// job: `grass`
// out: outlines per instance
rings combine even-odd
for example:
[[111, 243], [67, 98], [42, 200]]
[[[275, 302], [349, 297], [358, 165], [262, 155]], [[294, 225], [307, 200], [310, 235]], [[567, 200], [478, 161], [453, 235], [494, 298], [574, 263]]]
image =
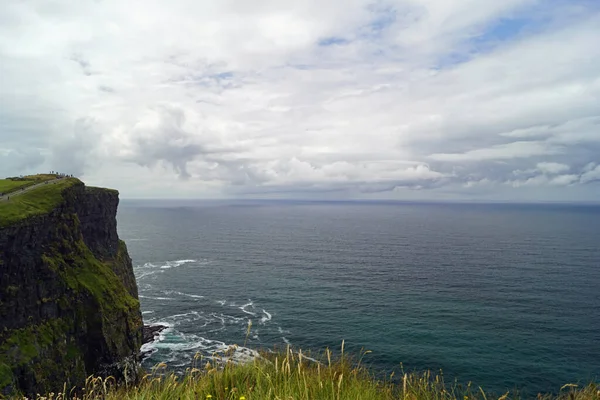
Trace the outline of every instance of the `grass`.
[[16, 191], [22, 188], [25, 188], [46, 181], [55, 179], [56, 175], [42, 174], [32, 175], [26, 176], [22, 178], [18, 178], [0, 179], [0, 193], [8, 194]]
[[[295, 352], [289, 348], [280, 352], [266, 352], [249, 364], [235, 364], [225, 359], [235, 351], [234, 345], [219, 363], [204, 362], [197, 355], [195, 365], [182, 376], [166, 373], [166, 364], [160, 364], [144, 377], [137, 386], [117, 387], [113, 379], [89, 378], [80, 394], [76, 394], [65, 387], [62, 392], [36, 397], [40, 399], [64, 400], [69, 399], [141, 400], [152, 399], [252, 400], [287, 399], [315, 400], [319, 399], [352, 400], [423, 400], [427, 399], [446, 400], [499, 399], [504, 400], [521, 398], [518, 394], [508, 393], [497, 395], [487, 394], [483, 389], [470, 385], [446, 384], [442, 376], [429, 373], [402, 374], [393, 384], [391, 379], [384, 381], [375, 379], [360, 363], [360, 359], [352, 360], [344, 356], [342, 344], [342, 354], [335, 359], [331, 352], [326, 351], [320, 363], [308, 358], [300, 352]], [[575, 385], [565, 385], [554, 395], [538, 395], [536, 399], [549, 400], [600, 400], [600, 387], [593, 383], [580, 388]]]
[[0, 201], [0, 227], [4, 227], [32, 216], [48, 213], [63, 201], [62, 193], [64, 189], [81, 181], [75, 178], [65, 178], [58, 182], [40, 186], [24, 193], [13, 197], [9, 200]]
[[0, 193], [10, 193], [25, 186], [31, 185], [34, 182], [29, 180], [23, 181], [15, 181], [7, 179], [3, 179], [1, 180], [0, 181]]

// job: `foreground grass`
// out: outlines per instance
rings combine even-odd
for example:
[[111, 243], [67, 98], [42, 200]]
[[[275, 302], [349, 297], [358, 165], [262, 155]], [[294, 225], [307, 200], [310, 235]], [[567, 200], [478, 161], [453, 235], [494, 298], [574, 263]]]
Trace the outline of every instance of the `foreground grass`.
[[[465, 387], [455, 384], [446, 384], [442, 376], [428, 373], [416, 374], [403, 374], [395, 382], [377, 380], [358, 362], [344, 358], [343, 352], [340, 358], [334, 360], [328, 350], [322, 362], [317, 362], [299, 353], [295, 353], [289, 349], [281, 353], [266, 353], [251, 363], [242, 365], [225, 361], [217, 363], [218, 367], [210, 362], [188, 370], [184, 376], [165, 373], [166, 364], [160, 364], [137, 385], [117, 387], [112, 379], [89, 378], [83, 391], [79, 394], [66, 390], [62, 393], [38, 396], [39, 400], [93, 399], [120, 400], [172, 399], [249, 400], [287, 399], [388, 400], [394, 399], [411, 400], [429, 399], [444, 400], [499, 399], [504, 400], [521, 398], [516, 392], [496, 395], [485, 393], [483, 389], [470, 384]], [[592, 383], [585, 387], [579, 388], [574, 385], [566, 385], [555, 395], [537, 395], [537, 399], [600, 400], [600, 387]]]
[[0, 202], [0, 227], [5, 227], [21, 220], [35, 215], [44, 214], [50, 211], [58, 205], [62, 200], [62, 193], [64, 189], [79, 181], [75, 178], [65, 178], [56, 182], [51, 182], [46, 185], [42, 185], [24, 193], [13, 197], [9, 200]]

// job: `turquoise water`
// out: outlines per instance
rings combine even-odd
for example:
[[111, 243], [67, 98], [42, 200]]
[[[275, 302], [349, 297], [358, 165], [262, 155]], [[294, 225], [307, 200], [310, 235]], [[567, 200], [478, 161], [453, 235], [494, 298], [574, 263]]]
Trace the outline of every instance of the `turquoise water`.
[[403, 365], [406, 370], [442, 369], [447, 378], [476, 384], [498, 393], [517, 387], [526, 394], [556, 391], [565, 383], [584, 382], [600, 376], [600, 208], [590, 206], [351, 203], [123, 201], [118, 216], [120, 236], [127, 242], [135, 267], [145, 322], [166, 324], [170, 327], [152, 347], [154, 354], [144, 362], [147, 366], [163, 360], [176, 370], [189, 366], [196, 351], [209, 356], [234, 343], [243, 344], [249, 320], [253, 324], [247, 345], [234, 356], [239, 359], [252, 357], [252, 349], [289, 344], [314, 351], [340, 346], [343, 338], [349, 350], [371, 349], [367, 362], [376, 371], [387, 374]]

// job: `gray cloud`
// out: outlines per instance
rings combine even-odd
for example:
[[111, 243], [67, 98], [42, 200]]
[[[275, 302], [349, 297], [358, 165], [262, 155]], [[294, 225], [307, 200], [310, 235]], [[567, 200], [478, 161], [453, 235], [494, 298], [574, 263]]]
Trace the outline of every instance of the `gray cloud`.
[[22, 151], [14, 150], [4, 151], [0, 151], [0, 173], [6, 176], [15, 176], [24, 174], [29, 170], [40, 167], [44, 163], [45, 157], [40, 152], [33, 149], [29, 149]]
[[[133, 3], [110, 1], [71, 4], [60, 0], [51, 8], [35, 3], [5, 6], [0, 27], [0, 154], [3, 172], [60, 169], [81, 175], [93, 183], [124, 187], [126, 196], [151, 196], [164, 190], [154, 183], [160, 179], [174, 196], [254, 196], [402, 198], [560, 199], [589, 200], [598, 197], [600, 138], [600, 51], [596, 42], [600, 32], [600, 9], [587, 1], [559, 2], [551, 10], [535, 0], [474, 3], [470, 0], [368, 1], [360, 0], [292, 3], [260, 0], [248, 5], [230, 1], [217, 2], [178, 0], [167, 3], [150, 1], [140, 8]], [[518, 32], [494, 30], [498, 23], [512, 20], [525, 25]]]
[[137, 122], [128, 134], [127, 151], [123, 157], [124, 160], [134, 162], [142, 166], [152, 167], [160, 163], [170, 166], [181, 178], [190, 178], [191, 174], [188, 170], [190, 162], [196, 163], [213, 164], [214, 167], [221, 168], [227, 163], [226, 155], [236, 150], [231, 146], [225, 146], [218, 143], [218, 138], [200, 124], [188, 121], [184, 110], [176, 106], [156, 106], [147, 114], [146, 118]]
[[95, 151], [98, 143], [98, 139], [100, 135], [96, 128], [94, 120], [89, 118], [80, 118], [75, 121], [72, 133], [61, 136], [60, 140], [52, 147], [52, 160], [53, 170], [68, 174], [73, 174], [77, 176], [84, 175], [86, 168], [97, 163]]

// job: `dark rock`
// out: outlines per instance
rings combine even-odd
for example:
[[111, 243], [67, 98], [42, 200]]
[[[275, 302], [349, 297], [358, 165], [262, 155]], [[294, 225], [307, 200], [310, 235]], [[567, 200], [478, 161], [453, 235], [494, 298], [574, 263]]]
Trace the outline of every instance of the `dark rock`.
[[140, 347], [142, 343], [142, 323], [133, 268], [125, 244], [119, 240], [116, 229], [116, 215], [118, 203], [118, 192], [112, 190], [86, 187], [79, 181], [62, 191], [63, 200], [49, 213], [28, 218], [0, 229], [0, 395], [18, 391], [30, 396], [40, 393], [61, 390], [66, 382], [68, 388], [82, 386], [89, 375], [112, 376], [128, 382], [137, 380]]
[[[168, 326], [162, 325], [143, 325], [143, 331], [142, 344], [146, 344], [154, 342], [162, 331], [168, 328]], [[148, 357], [153, 353], [153, 349], [148, 349], [140, 352], [140, 359], [144, 359]]]
[[169, 327], [163, 325], [144, 325], [143, 328], [143, 333], [142, 344], [145, 344], [150, 343], [156, 340], [160, 333], [160, 332]]

